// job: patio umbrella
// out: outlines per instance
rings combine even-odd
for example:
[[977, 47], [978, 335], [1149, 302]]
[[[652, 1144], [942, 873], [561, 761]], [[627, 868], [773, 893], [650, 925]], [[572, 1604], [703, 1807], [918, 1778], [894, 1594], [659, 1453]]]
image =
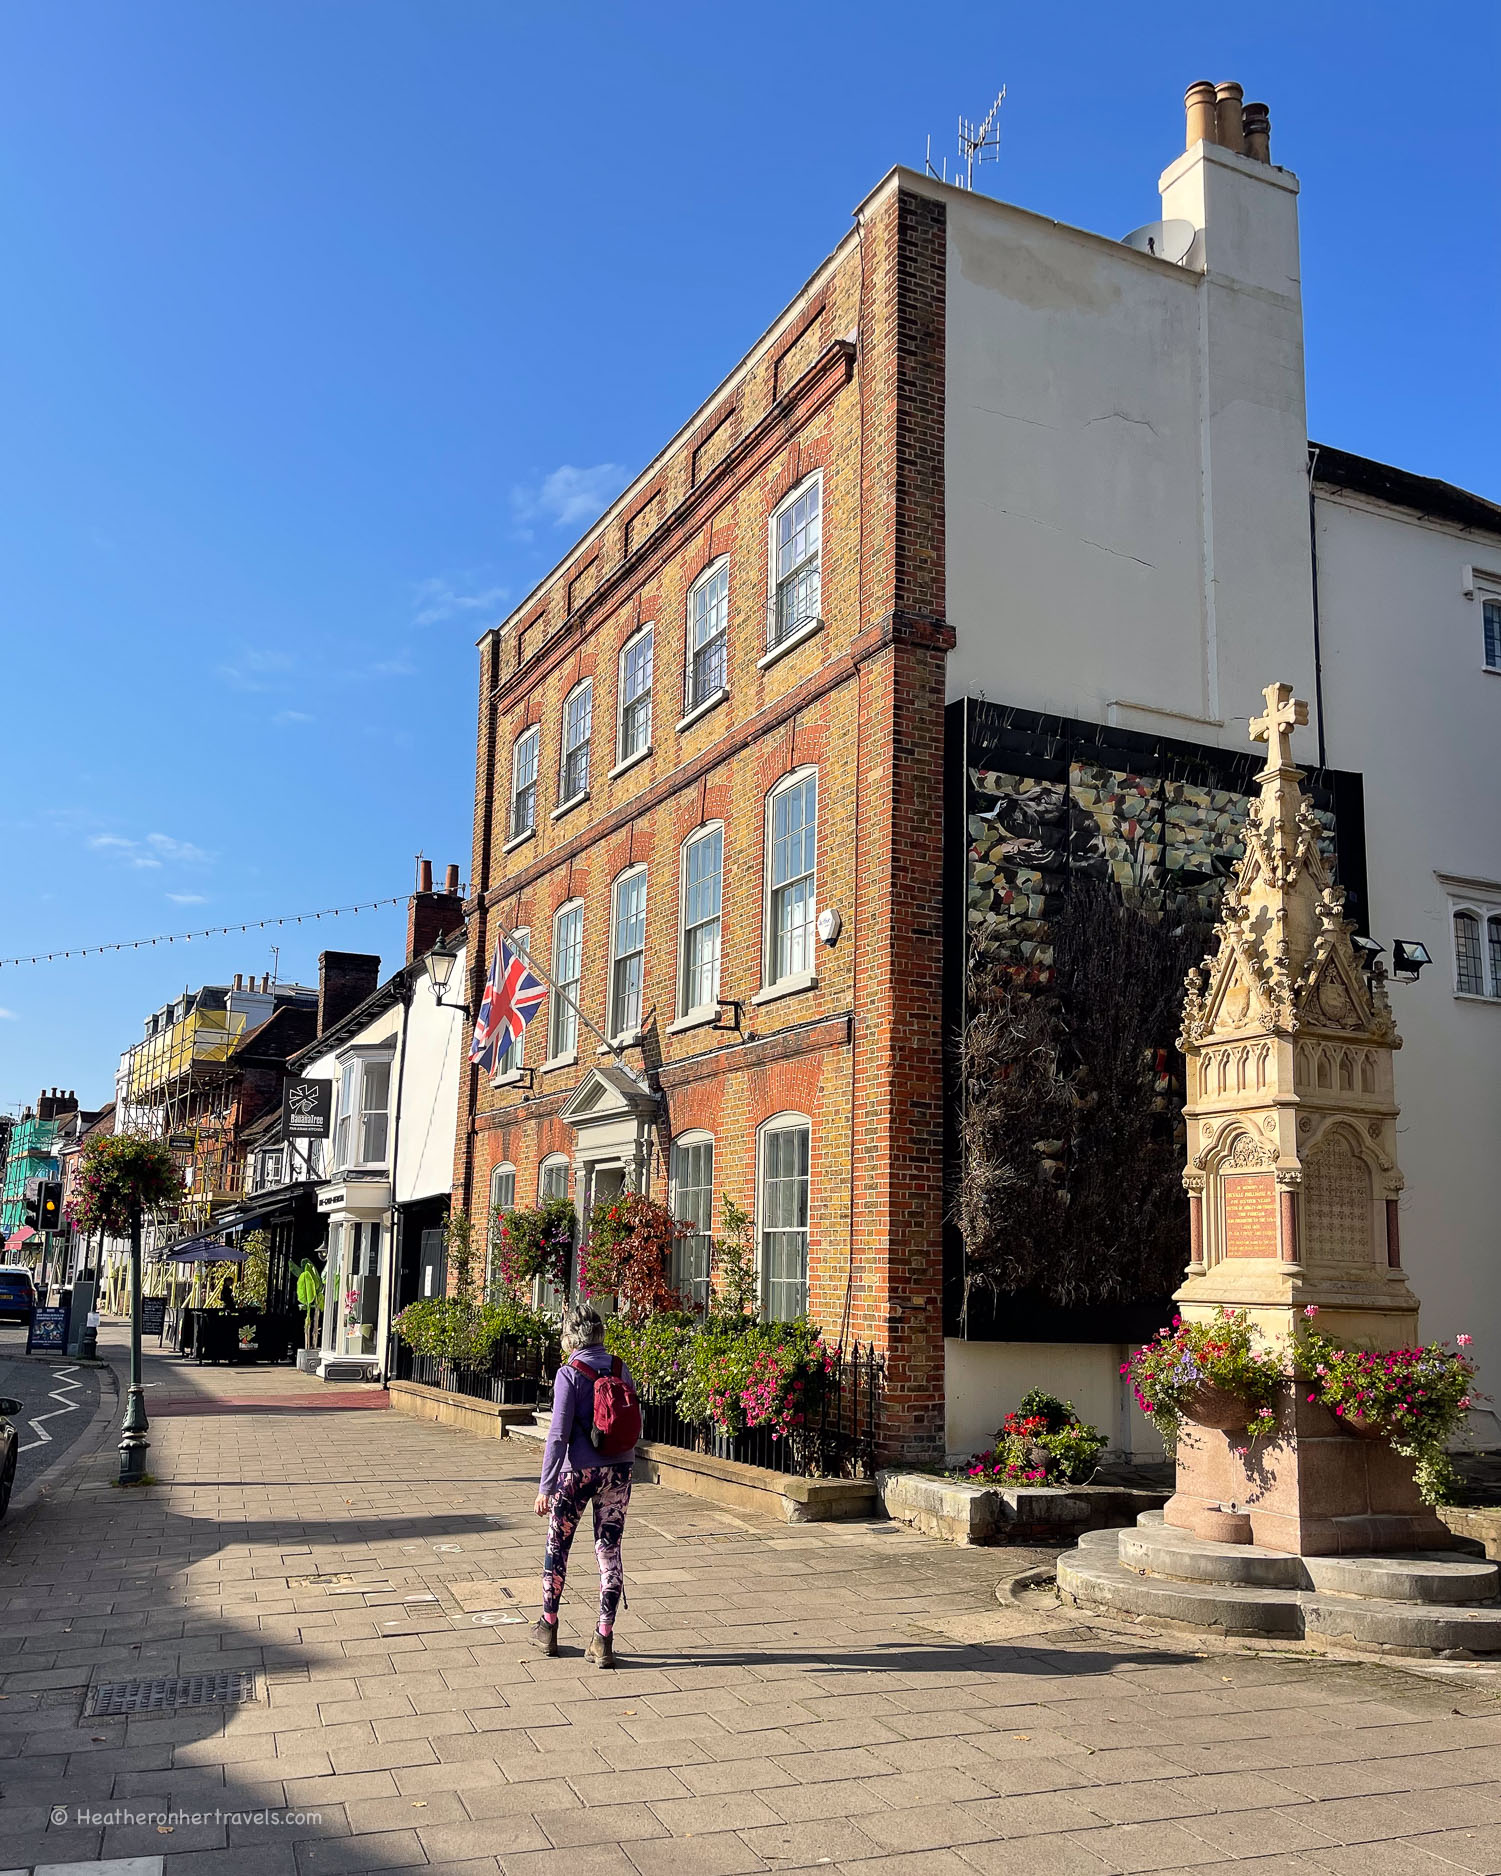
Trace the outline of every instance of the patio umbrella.
[[246, 1254], [243, 1250], [232, 1248], [222, 1243], [199, 1239], [190, 1241], [169, 1251], [165, 1260], [180, 1264], [211, 1263], [220, 1262], [239, 1263], [244, 1261]]

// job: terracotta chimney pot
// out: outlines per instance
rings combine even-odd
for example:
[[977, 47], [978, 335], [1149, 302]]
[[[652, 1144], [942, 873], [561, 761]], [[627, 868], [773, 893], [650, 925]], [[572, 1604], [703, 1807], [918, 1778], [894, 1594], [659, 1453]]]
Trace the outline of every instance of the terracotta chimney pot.
[[459, 868], [457, 864], [450, 864], [446, 869], [444, 890], [447, 895], [456, 896], [459, 890]]
[[233, 983], [232, 987], [235, 992], [239, 992], [243, 990], [243, 973], [236, 972], [233, 979]]
[[1244, 154], [1243, 87], [1234, 81], [1226, 81], [1215, 87], [1217, 128], [1216, 139], [1221, 146], [1238, 154]]
[[418, 866], [417, 891], [426, 893], [432, 891], [433, 870], [431, 861], [427, 859], [420, 859]]
[[1191, 149], [1200, 141], [1217, 142], [1217, 112], [1215, 86], [1207, 81], [1197, 81], [1189, 86], [1185, 94], [1186, 126], [1186, 148]]

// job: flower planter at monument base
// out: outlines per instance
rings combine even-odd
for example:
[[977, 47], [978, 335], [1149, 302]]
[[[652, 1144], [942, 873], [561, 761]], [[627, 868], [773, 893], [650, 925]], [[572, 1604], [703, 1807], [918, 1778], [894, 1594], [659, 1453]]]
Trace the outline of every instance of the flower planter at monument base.
[[1254, 1410], [1245, 1396], [1207, 1381], [1201, 1381], [1192, 1394], [1184, 1399], [1183, 1410], [1186, 1418], [1198, 1426], [1229, 1432], [1244, 1432]]

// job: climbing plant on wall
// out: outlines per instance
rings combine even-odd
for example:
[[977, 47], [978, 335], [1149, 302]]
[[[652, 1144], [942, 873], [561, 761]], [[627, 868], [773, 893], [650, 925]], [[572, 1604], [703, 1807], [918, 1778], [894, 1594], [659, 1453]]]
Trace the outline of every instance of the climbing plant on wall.
[[1184, 976], [1208, 943], [1209, 919], [1136, 901], [1111, 882], [1074, 875], [1050, 914], [1051, 967], [1041, 983], [977, 941], [970, 971], [970, 1007], [963, 1048], [962, 1168], [957, 1209], [966, 1251], [966, 1287], [983, 1286], [998, 1294], [1027, 1292], [1058, 1306], [1096, 1305], [1167, 1295], [1180, 1279], [1187, 1256], [1186, 1205], [1181, 1186], [1181, 1099], [1176, 1042]]

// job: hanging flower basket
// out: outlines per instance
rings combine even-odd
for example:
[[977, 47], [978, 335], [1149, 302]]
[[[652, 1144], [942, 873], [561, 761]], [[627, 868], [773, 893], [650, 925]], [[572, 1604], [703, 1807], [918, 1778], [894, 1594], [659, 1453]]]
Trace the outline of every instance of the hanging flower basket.
[[1181, 1399], [1183, 1417], [1198, 1426], [1229, 1432], [1244, 1430], [1253, 1417], [1254, 1410], [1251, 1402], [1244, 1393], [1225, 1388], [1209, 1381], [1200, 1381]]

